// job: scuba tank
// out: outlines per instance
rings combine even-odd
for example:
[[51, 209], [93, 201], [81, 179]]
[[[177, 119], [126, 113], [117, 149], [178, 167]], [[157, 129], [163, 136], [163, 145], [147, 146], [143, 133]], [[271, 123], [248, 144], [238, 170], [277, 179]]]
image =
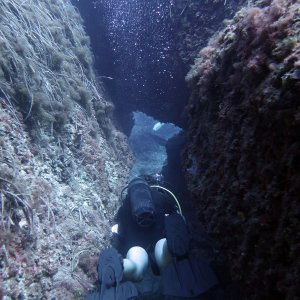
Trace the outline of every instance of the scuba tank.
[[131, 207], [131, 212], [133, 218], [139, 226], [144, 227], [149, 227], [153, 225], [155, 220], [154, 219], [154, 215], [155, 209], [154, 204], [152, 198], [150, 186], [147, 183], [147, 182], [140, 178], [136, 178], [129, 183], [128, 187], [128, 191]]

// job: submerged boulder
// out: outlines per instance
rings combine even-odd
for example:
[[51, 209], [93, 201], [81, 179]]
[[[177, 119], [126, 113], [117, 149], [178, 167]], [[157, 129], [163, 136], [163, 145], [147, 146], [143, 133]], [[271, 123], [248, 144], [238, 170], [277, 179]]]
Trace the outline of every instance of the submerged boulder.
[[188, 145], [185, 151], [185, 171], [199, 217], [206, 225], [210, 234], [219, 244], [229, 261], [233, 278], [240, 281], [247, 299], [296, 299], [300, 293], [299, 273], [300, 225], [299, 218], [300, 170], [299, 166], [300, 150], [300, 123], [299, 119], [300, 91], [299, 71], [300, 65], [299, 20], [300, 14], [298, 1], [288, 0], [275, 0], [240, 10], [222, 31], [216, 33], [205, 48], [201, 50], [186, 78], [192, 89], [192, 96], [187, 107], [190, 123], [188, 133]]

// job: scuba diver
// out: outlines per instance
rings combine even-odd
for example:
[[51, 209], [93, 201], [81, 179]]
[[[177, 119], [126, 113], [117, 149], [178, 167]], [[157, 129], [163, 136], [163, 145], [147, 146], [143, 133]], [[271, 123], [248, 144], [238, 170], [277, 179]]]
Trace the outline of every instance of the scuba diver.
[[113, 242], [113, 247], [104, 250], [100, 255], [98, 266], [98, 277], [100, 285], [100, 291], [89, 295], [85, 300], [117, 300], [138, 299], [138, 291], [133, 282], [141, 281], [150, 264], [153, 275], [161, 275], [163, 299], [209, 299], [200, 297], [219, 283], [213, 271], [207, 263], [192, 255], [190, 248], [190, 240], [188, 230], [177, 198], [170, 190], [157, 184], [149, 185], [147, 181], [142, 178], [134, 178], [121, 193], [121, 199], [124, 192], [127, 188], [127, 194], [115, 218], [116, 223], [112, 228], [114, 237]]
[[177, 209], [176, 204], [172, 198], [164, 193], [162, 193], [153, 186], [152, 189], [149, 184], [142, 178], [136, 178], [131, 181], [127, 187], [127, 195], [123, 201], [123, 204], [120, 208], [115, 218], [117, 225], [117, 243], [116, 247], [123, 256], [126, 255], [129, 249], [134, 246], [142, 247], [148, 254], [153, 252], [156, 242], [165, 237], [164, 222], [165, 216], [176, 212]]

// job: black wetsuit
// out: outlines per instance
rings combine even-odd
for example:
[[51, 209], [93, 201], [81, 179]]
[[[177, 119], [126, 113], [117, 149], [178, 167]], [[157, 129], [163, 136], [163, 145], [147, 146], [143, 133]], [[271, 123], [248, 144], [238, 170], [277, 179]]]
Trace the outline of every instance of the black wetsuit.
[[144, 227], [140, 227], [133, 218], [131, 212], [131, 205], [128, 195], [124, 200], [123, 204], [120, 208], [116, 216], [116, 221], [119, 225], [118, 228], [119, 242], [117, 247], [119, 252], [125, 257], [127, 253], [130, 248], [135, 246], [139, 246], [145, 249], [148, 253], [152, 252], [157, 241], [165, 237], [164, 220], [165, 214], [169, 214], [175, 212], [176, 208], [175, 201], [169, 196], [165, 193], [162, 193], [152, 187], [151, 194], [155, 209], [154, 215], [155, 219], [154, 223], [150, 228]]

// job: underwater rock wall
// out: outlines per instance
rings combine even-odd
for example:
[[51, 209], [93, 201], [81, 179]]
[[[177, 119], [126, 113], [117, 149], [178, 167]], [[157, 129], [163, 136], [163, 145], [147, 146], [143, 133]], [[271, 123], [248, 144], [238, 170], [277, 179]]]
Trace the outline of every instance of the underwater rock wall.
[[189, 144], [184, 153], [186, 174], [199, 217], [207, 226], [209, 234], [216, 240], [227, 257], [233, 278], [240, 281], [246, 299], [298, 299], [300, 292], [300, 220], [300, 208], [299, 204], [300, 186], [300, 46], [299, 38], [300, 26], [300, 15], [299, 2], [290, 0], [275, 0], [270, 3], [264, 2], [261, 6], [245, 8], [239, 11], [225, 29], [215, 34], [206, 48], [202, 49], [186, 78], [193, 90], [187, 110], [190, 120], [188, 134]]
[[126, 137], [114, 128], [111, 120], [112, 104], [104, 99], [101, 83], [97, 81], [92, 67], [93, 59], [90, 49], [89, 40], [84, 31], [81, 18], [69, 1], [51, 0], [33, 0], [29, 1], [8, 0], [0, 2], [0, 203], [0, 298], [9, 299], [82, 299], [96, 282], [96, 265], [99, 252], [107, 245], [110, 232], [110, 222], [118, 206], [119, 194], [125, 183], [131, 167], [132, 156], [129, 152]]
[[[224, 26], [223, 21], [225, 19], [232, 18], [235, 13], [246, 1], [244, 0], [213, 0], [215, 1], [207, 0], [203, 1], [193, 0], [178, 0], [174, 2], [175, 8], [171, 11], [171, 15], [176, 25], [175, 38], [179, 55], [187, 67], [192, 65], [198, 53], [207, 43], [210, 37], [218, 30]], [[249, 4], [253, 2], [252, 0], [248, 0]]]

